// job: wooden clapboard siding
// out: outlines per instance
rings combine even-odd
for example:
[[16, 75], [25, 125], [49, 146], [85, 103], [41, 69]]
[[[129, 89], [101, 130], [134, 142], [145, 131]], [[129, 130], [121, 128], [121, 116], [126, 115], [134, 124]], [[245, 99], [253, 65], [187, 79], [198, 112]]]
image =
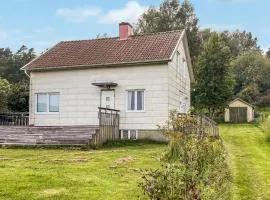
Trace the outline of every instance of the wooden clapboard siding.
[[[120, 129], [156, 129], [156, 125], [164, 123], [168, 118], [168, 84], [167, 65], [153, 65], [137, 66], [90, 69], [67, 70], [42, 72], [31, 72], [30, 123], [36, 126], [54, 126], [87, 125], [89, 124], [98, 125], [97, 107], [100, 106], [100, 88], [92, 85], [91, 83], [101, 81], [112, 81], [118, 84], [115, 90], [115, 109], [121, 110], [120, 123]], [[60, 92], [60, 112], [52, 114], [36, 113], [36, 93], [41, 93], [44, 92]], [[127, 112], [127, 91], [133, 89], [145, 89], [145, 112]]]
[[[186, 106], [186, 111], [188, 111], [190, 107], [190, 77], [187, 66], [185, 70], [186, 73], [184, 75], [181, 70], [180, 73], [177, 68], [177, 57], [176, 53], [173, 57], [171, 62], [169, 62], [168, 67], [168, 95], [169, 110], [173, 110], [175, 109], [181, 112], [180, 107], [180, 102], [184, 103]], [[180, 54], [181, 58], [187, 61], [187, 57], [185, 52], [184, 47], [183, 41], [182, 40], [177, 48], [177, 49]], [[186, 66], [181, 66], [184, 67]]]
[[6, 126], [0, 126], [0, 145], [84, 145], [89, 144], [91, 139], [92, 139], [93, 135], [97, 134], [99, 128], [95, 126], [73, 126], [51, 127], [28, 127]]

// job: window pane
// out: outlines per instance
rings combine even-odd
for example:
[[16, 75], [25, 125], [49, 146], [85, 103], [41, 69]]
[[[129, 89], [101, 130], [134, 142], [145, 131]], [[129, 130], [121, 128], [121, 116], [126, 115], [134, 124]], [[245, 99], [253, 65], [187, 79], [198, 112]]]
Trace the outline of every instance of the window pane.
[[59, 112], [59, 94], [49, 94], [49, 112]]
[[47, 95], [45, 94], [37, 94], [37, 112], [46, 112], [47, 110]]
[[137, 139], [136, 136], [136, 130], [130, 130], [130, 139], [132, 140], [136, 140]]
[[125, 140], [129, 139], [128, 136], [128, 130], [123, 130], [122, 133], [122, 139]]
[[137, 110], [144, 110], [144, 91], [137, 91]]
[[128, 110], [135, 110], [135, 91], [128, 91]]

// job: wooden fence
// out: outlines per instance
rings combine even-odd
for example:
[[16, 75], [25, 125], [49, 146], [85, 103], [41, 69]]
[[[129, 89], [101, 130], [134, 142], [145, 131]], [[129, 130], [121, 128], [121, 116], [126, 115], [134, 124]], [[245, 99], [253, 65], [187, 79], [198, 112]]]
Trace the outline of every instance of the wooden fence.
[[118, 110], [99, 107], [98, 118], [99, 116], [99, 130], [96, 135], [95, 134], [90, 142], [91, 145], [97, 146], [101, 145], [107, 141], [111, 141], [118, 140], [120, 139], [119, 132], [119, 120], [120, 116], [119, 113], [120, 111]]
[[219, 134], [219, 129], [216, 123], [216, 122], [209, 118], [204, 115], [201, 115], [179, 114], [179, 118], [185, 118], [179, 121], [184, 122], [178, 126], [182, 133], [196, 133], [202, 136], [205, 135], [214, 136], [218, 136]]
[[29, 113], [0, 113], [0, 126], [28, 126], [29, 124]]

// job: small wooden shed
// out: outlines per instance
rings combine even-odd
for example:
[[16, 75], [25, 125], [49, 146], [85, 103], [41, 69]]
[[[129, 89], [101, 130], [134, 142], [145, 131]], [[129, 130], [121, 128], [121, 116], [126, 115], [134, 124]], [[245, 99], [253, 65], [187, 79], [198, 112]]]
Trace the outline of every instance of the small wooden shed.
[[254, 107], [250, 104], [243, 100], [239, 98], [237, 98], [235, 99], [229, 103], [229, 108], [226, 108], [225, 111], [225, 122], [242, 123], [252, 122], [254, 119]]

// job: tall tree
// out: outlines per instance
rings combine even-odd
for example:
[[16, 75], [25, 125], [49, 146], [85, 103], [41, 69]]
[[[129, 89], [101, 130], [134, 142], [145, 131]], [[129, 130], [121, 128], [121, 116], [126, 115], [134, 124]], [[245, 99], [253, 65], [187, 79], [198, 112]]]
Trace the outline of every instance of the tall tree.
[[21, 82], [16, 84], [11, 85], [10, 89], [11, 87], [10, 93], [7, 99], [8, 101], [8, 103], [7, 103], [9, 111], [18, 112], [28, 112], [29, 108], [29, 86], [28, 82]]
[[266, 57], [269, 58], [270, 58], [270, 47], [266, 53]]
[[8, 81], [4, 79], [1, 79], [0, 77], [0, 112], [6, 112], [8, 109], [8, 95], [9, 97], [11, 87]]
[[27, 81], [28, 79], [24, 73], [19, 69], [36, 57], [36, 55], [33, 48], [28, 49], [27, 47], [23, 45], [12, 57], [12, 63], [10, 63], [4, 67], [3, 73], [2, 77], [6, 79], [11, 83], [18, 83], [22, 81]]
[[197, 78], [195, 87], [195, 91], [193, 93], [194, 100], [194, 104], [195, 108], [202, 110], [207, 109], [210, 117], [213, 118], [218, 110], [225, 108], [227, 104], [231, 99], [233, 94], [233, 90], [234, 82], [231, 73], [231, 68], [230, 64], [231, 60], [231, 53], [229, 48], [218, 34], [214, 33], [204, 45], [196, 63], [197, 69]]
[[[236, 82], [235, 91], [236, 94], [246, 100], [251, 100], [250, 103], [254, 103], [258, 99], [258, 95], [262, 94], [267, 91], [270, 87], [270, 61], [258, 52], [252, 51], [241, 55], [236, 58], [232, 63], [233, 70]], [[253, 97], [256, 92], [257, 98]], [[253, 93], [252, 91], [257, 91]]]
[[230, 47], [231, 53], [233, 57], [238, 57], [236, 56], [240, 55], [245, 52], [253, 50], [256, 51], [260, 51], [260, 48], [257, 43], [257, 38], [253, 36], [251, 32], [241, 31], [237, 30], [233, 32], [225, 31], [221, 32], [221, 36], [229, 47]]
[[246, 52], [251, 51], [256, 51], [261, 52], [260, 48], [257, 43], [257, 38], [253, 36], [251, 32], [242, 31], [236, 30], [231, 32], [231, 31], [226, 30], [222, 32], [217, 32], [210, 29], [204, 29], [199, 32], [201, 38], [203, 42], [207, 42], [207, 41], [213, 33], [214, 34], [219, 34], [226, 44], [230, 49], [232, 57], [236, 57]]
[[168, 31], [185, 29], [187, 34], [192, 62], [198, 56], [201, 42], [198, 33], [199, 28], [198, 25], [198, 19], [195, 13], [194, 7], [189, 1], [185, 0], [181, 4], [176, 0], [165, 0], [160, 4], [159, 8], [151, 7], [144, 13], [138, 21], [135, 27], [135, 33], [151, 33]]

